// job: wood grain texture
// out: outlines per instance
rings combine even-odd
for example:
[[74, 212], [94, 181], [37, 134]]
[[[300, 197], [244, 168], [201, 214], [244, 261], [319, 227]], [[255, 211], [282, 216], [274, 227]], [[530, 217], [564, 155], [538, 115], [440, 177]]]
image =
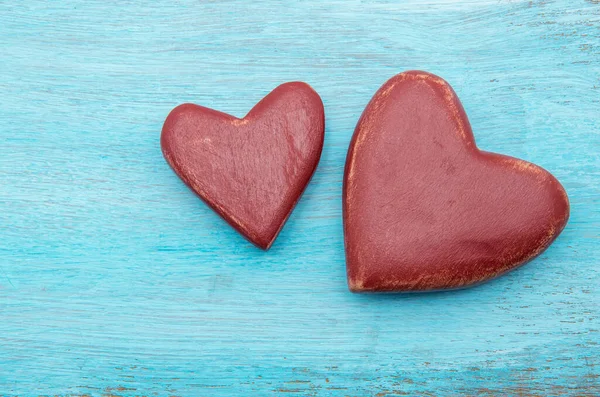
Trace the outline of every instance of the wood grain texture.
[[569, 214], [569, 204], [566, 192], [556, 178], [538, 165], [500, 154], [480, 151], [477, 147], [468, 118], [458, 97], [450, 85], [440, 77], [423, 71], [407, 71], [392, 77], [377, 91], [361, 115], [350, 144], [345, 167], [342, 198], [347, 273], [349, 289], [354, 292], [426, 292], [471, 287], [497, 277], [539, 256], [558, 236], [566, 225]]
[[[555, 395], [596, 396], [600, 394], [600, 232], [600, 62], [600, 3], [582, 0], [532, 1], [334, 1], [302, 0], [294, 2], [254, 1], [4, 1], [0, 6], [0, 395], [184, 396], [281, 395], [346, 396], [387, 395]], [[376, 89], [391, 76], [406, 69], [425, 69], [444, 77], [456, 90], [468, 114], [480, 148], [532, 161], [549, 170], [564, 184], [571, 201], [571, 218], [564, 232], [544, 254], [524, 267], [487, 284], [465, 291], [407, 296], [365, 296], [349, 294], [346, 287], [341, 214], [341, 185], [346, 151], [357, 119]], [[305, 80], [323, 97], [326, 114], [326, 139], [322, 157], [315, 176], [271, 250], [265, 253], [248, 243], [188, 190], [163, 161], [159, 144], [161, 125], [171, 108], [183, 102], [201, 103], [239, 117], [279, 83]]]
[[268, 250], [281, 230], [317, 168], [324, 142], [324, 107], [319, 95], [307, 84], [300, 82], [288, 82], [277, 87], [250, 110], [242, 119], [195, 104], [181, 104], [171, 111], [162, 128], [161, 147], [165, 159], [184, 183], [240, 233], [259, 248]]

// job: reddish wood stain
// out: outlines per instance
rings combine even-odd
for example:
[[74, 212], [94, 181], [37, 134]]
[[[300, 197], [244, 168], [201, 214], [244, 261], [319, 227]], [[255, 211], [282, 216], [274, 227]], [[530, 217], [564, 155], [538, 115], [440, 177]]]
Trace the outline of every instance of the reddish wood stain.
[[162, 129], [161, 144], [164, 156], [173, 169], [191, 189], [230, 224], [249, 240], [262, 249], [267, 249], [271, 246], [312, 176], [320, 159], [324, 138], [324, 109], [319, 95], [305, 83], [293, 82], [280, 85], [262, 100], [242, 119], [204, 107], [191, 104], [180, 105], [169, 114]]
[[483, 282], [510, 270], [538, 255], [551, 244], [565, 226], [569, 213], [568, 197], [562, 186], [550, 173], [531, 163], [502, 155], [480, 151], [476, 146], [468, 119], [458, 98], [448, 83], [436, 76], [425, 72], [411, 71], [394, 76], [380, 88], [368, 105], [359, 121], [349, 149], [344, 180], [344, 225], [348, 280], [351, 291], [423, 291], [460, 288]]

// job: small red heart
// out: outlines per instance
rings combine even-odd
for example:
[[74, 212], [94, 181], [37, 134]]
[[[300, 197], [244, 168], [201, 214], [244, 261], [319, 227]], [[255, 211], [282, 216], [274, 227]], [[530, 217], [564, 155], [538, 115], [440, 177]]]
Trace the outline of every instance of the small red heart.
[[309, 85], [299, 82], [281, 84], [265, 97], [242, 119], [201, 106], [190, 104], [179, 105], [167, 117], [162, 130], [161, 145], [164, 156], [177, 175], [204, 201], [251, 242], [264, 250], [270, 247], [293, 209], [313, 174], [319, 161], [324, 141], [324, 109], [320, 97]]
[[476, 147], [468, 119], [458, 98], [448, 83], [434, 75], [419, 71], [409, 71], [391, 78], [376, 93], [361, 116], [350, 144], [345, 171], [343, 195], [344, 226], [348, 282], [351, 291], [424, 291], [460, 288], [483, 282], [515, 268], [538, 255], [551, 244], [565, 226], [569, 215], [569, 204], [565, 190], [551, 174], [536, 165], [515, 158], [481, 151]]

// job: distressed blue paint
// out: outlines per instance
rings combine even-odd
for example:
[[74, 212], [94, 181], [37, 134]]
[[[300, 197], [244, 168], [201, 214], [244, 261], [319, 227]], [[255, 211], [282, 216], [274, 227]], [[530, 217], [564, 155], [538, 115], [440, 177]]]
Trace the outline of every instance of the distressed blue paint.
[[[0, 1], [0, 395], [145, 395], [212, 396], [289, 394], [322, 396], [411, 395], [600, 395], [600, 299], [598, 263], [600, 255], [600, 4], [596, 1], [449, 1], [370, 2], [353, 0], [319, 1], [170, 1]], [[564, 183], [572, 202], [572, 220], [550, 250], [528, 265], [484, 286], [457, 292], [401, 296], [355, 296], [346, 290], [341, 217], [341, 183], [346, 150], [357, 118], [376, 89], [393, 73], [418, 67], [445, 77], [459, 94], [469, 114], [480, 147], [534, 161], [551, 171]], [[162, 121], [173, 106], [190, 100], [240, 116], [276, 85], [289, 80], [306, 80], [323, 96], [327, 120], [325, 149], [316, 176], [270, 252], [255, 250], [185, 188], [162, 159], [158, 142]]]

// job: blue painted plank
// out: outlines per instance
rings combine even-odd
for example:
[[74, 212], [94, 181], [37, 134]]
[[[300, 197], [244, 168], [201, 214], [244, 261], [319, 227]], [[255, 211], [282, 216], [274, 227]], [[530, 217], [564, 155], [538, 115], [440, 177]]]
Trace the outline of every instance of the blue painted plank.
[[[26, 2], [0, 1], [0, 395], [186, 396], [287, 395], [340, 396], [385, 395], [600, 395], [600, 302], [598, 262], [600, 255], [600, 3], [581, 0], [539, 1], [356, 1], [138, 1], [30, 0]], [[572, 217], [565, 231], [548, 251], [526, 266], [485, 285], [464, 291], [406, 296], [354, 296], [346, 290], [341, 213], [341, 184], [346, 150], [357, 119], [373, 93], [388, 77], [407, 69], [425, 69], [445, 77], [463, 100], [480, 148], [523, 158], [547, 168], [563, 182], [571, 198]], [[322, 96], [326, 110], [326, 143], [316, 176], [269, 253], [253, 248], [188, 191], [163, 161], [158, 141], [163, 120], [174, 105], [191, 101], [240, 116], [272, 88], [290, 79], [308, 81]]]

